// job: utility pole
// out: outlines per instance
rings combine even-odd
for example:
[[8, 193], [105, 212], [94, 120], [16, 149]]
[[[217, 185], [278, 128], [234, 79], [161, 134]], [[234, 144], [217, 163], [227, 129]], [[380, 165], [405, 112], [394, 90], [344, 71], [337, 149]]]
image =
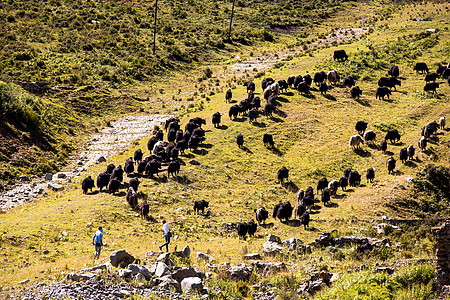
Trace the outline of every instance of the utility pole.
[[235, 1], [236, 0], [233, 0], [232, 10], [231, 15], [229, 29], [228, 35], [228, 39], [231, 43], [231, 34], [232, 22], [234, 13]]
[[157, 4], [158, 0], [155, 0], [155, 7], [154, 24], [154, 32], [153, 49], [153, 53], [155, 56], [156, 46], [156, 37], [157, 21]]

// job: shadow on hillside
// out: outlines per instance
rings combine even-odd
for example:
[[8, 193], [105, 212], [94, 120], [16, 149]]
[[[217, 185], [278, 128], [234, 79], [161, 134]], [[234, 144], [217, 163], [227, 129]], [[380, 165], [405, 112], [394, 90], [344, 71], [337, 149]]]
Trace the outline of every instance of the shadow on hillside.
[[254, 121], [256, 122], [252, 122], [252, 125], [260, 128], [264, 128], [267, 127], [265, 123], [263, 122], [258, 122]]
[[417, 164], [414, 162], [410, 160], [407, 161], [403, 164], [405, 165], [412, 168], [417, 168]]
[[371, 153], [369, 151], [361, 149], [354, 149], [353, 152], [362, 157], [370, 157], [371, 155]]
[[325, 98], [332, 101], [337, 101], [337, 100], [334, 96], [327, 94], [322, 94], [324, 98]]
[[299, 189], [296, 185], [296, 184], [291, 181], [287, 182], [282, 182], [281, 185], [288, 190], [294, 193], [297, 193]]
[[264, 228], [272, 228], [274, 225], [273, 221], [272, 223], [262, 224], [258, 225]]
[[253, 152], [245, 146], [242, 146], [241, 149], [247, 153], [249, 154], [253, 154]]
[[350, 188], [346, 189], [346, 192], [350, 192], [350, 193], [354, 192], [354, 189]]
[[392, 99], [382, 99], [382, 101], [390, 103], [393, 103], [395, 101]]
[[341, 195], [336, 194], [332, 197], [335, 199], [339, 199], [338, 200], [346, 198], [348, 196], [345, 194], [339, 194]]
[[400, 94], [407, 95], [408, 93], [409, 92], [405, 91], [394, 90], [394, 91], [399, 93]]
[[312, 211], [313, 210], [316, 210], [316, 212], [312, 212], [309, 214], [316, 214], [320, 212], [318, 210], [322, 209], [322, 206], [315, 204], [311, 206]]
[[393, 156], [394, 154], [394, 153], [390, 151], [386, 151], [385, 154], [385, 155], [389, 156]]
[[312, 99], [316, 99], [315, 95], [311, 93], [306, 94], [302, 93], [299, 94], [305, 97], [305, 98]]
[[238, 117], [234, 119], [231, 121], [239, 122], [243, 122], [247, 120], [247, 118], [245, 117]]
[[276, 99], [280, 101], [281, 102], [288, 103], [289, 101], [289, 100], [283, 97], [277, 97]]
[[203, 143], [198, 146], [200, 147], [209, 149], [213, 147], [213, 145], [208, 143]]
[[192, 152], [198, 155], [205, 155], [209, 153], [207, 150], [203, 149], [195, 149], [197, 150], [193, 150]]
[[356, 102], [363, 106], [369, 107], [371, 106], [369, 102], [367, 100], [359, 98], [360, 99], [355, 99]]
[[192, 179], [191, 181], [190, 179], [185, 176], [187, 175], [182, 175], [184, 176], [177, 176], [172, 179], [178, 183], [185, 185], [188, 185], [192, 183]]
[[275, 122], [277, 123], [284, 122], [286, 122], [282, 119], [277, 117], [271, 117], [270, 119]]
[[230, 100], [229, 102], [230, 104], [233, 103], [237, 103], [237, 100]]
[[287, 115], [284, 111], [277, 109], [273, 112], [276, 114], [281, 117], [286, 118], [287, 116]]
[[139, 177], [139, 174], [137, 173], [130, 173], [132, 174], [127, 174], [128, 179], [129, 178], [132, 178]]
[[228, 126], [224, 125], [219, 125], [219, 126], [215, 128], [219, 129], [224, 130], [228, 129]]
[[122, 191], [121, 191], [117, 193], [116, 193], [109, 194], [117, 197], [122, 197], [126, 196], [126, 192]]
[[402, 171], [398, 170], [394, 170], [392, 173], [392, 175], [397, 176], [405, 175], [404, 174]]
[[378, 150], [378, 146], [376, 144], [372, 143], [368, 144], [370, 143], [367, 143], [367, 146], [370, 148], [374, 150]]
[[95, 195], [100, 193], [100, 191], [99, 190], [95, 190], [90, 192], [89, 192], [85, 195]]
[[274, 154], [279, 155], [277, 156], [282, 156], [282, 153], [278, 148], [274, 147], [267, 147], [267, 149], [268, 149]]
[[302, 225], [301, 221], [296, 219], [292, 219], [285, 222], [281, 222], [289, 226], [294, 227], [298, 227]]
[[338, 203], [332, 202], [330, 202], [326, 205], [323, 206], [331, 208], [335, 208], [339, 207]]
[[284, 95], [289, 96], [294, 96], [294, 93], [291, 91], [287, 91], [289, 92], [285, 92]]

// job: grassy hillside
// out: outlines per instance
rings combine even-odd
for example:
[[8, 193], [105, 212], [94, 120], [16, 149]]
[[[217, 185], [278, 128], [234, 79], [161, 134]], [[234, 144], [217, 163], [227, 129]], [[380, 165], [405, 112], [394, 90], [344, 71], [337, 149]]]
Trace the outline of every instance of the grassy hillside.
[[[271, 119], [261, 115], [256, 123], [251, 124], [245, 119], [230, 121], [227, 115], [230, 104], [224, 103], [224, 90], [233, 87], [233, 98], [239, 102], [247, 96], [241, 81], [253, 79], [254, 73], [250, 72], [240, 79], [229, 78], [203, 100], [203, 110], [182, 114], [182, 123], [195, 116], [208, 118], [206, 142], [196, 151], [185, 151], [188, 155], [181, 158], [185, 163], [178, 178], [168, 178], [161, 174], [157, 180], [144, 178], [139, 190], [139, 200], [148, 199], [153, 217], [158, 221], [177, 219], [181, 224], [172, 226], [179, 238], [170, 245], [179, 249], [188, 244], [192, 250], [208, 253], [221, 262], [240, 263], [245, 253], [259, 252], [269, 233], [277, 234], [283, 239], [296, 237], [309, 244], [322, 232], [336, 229], [332, 236], [359, 235], [380, 238], [389, 237], [393, 248], [382, 248], [362, 257], [351, 255], [355, 247], [315, 249], [311, 255], [290, 254], [283, 258], [268, 258], [264, 260], [285, 261], [290, 272], [265, 277], [256, 277], [247, 284], [227, 282], [221, 274], [214, 273], [210, 283], [221, 286], [227, 299], [251, 297], [251, 285], [259, 281], [272, 283], [282, 299], [292, 299], [300, 282], [307, 279], [311, 270], [327, 270], [341, 273], [339, 281], [315, 297], [319, 299], [350, 299], [367, 296], [382, 299], [434, 299], [433, 282], [433, 265], [403, 268], [393, 276], [375, 273], [370, 268], [362, 272], [348, 271], [376, 264], [391, 265], [398, 261], [413, 258], [434, 258], [433, 239], [429, 229], [436, 224], [435, 219], [449, 216], [448, 194], [442, 189], [431, 201], [426, 190], [418, 184], [413, 190], [406, 180], [410, 176], [422, 179], [415, 175], [429, 164], [450, 167], [449, 136], [448, 129], [439, 131], [425, 152], [417, 150], [416, 159], [405, 164], [398, 162], [395, 175], [388, 175], [384, 164], [390, 155], [397, 158], [401, 148], [417, 144], [422, 126], [450, 112], [448, 84], [442, 83], [437, 94], [423, 93], [424, 75], [416, 75], [411, 69], [416, 61], [425, 61], [432, 70], [448, 59], [450, 35], [447, 26], [449, 4], [422, 4], [376, 7], [373, 16], [385, 15], [376, 21], [377, 28], [362, 40], [339, 47], [350, 54], [348, 61], [339, 63], [330, 60], [336, 47], [315, 50], [283, 62], [262, 76], [283, 79], [292, 74], [312, 74], [316, 71], [335, 69], [343, 76], [354, 75], [363, 91], [361, 99], [357, 102], [350, 97], [348, 88], [334, 86], [326, 97], [315, 90], [307, 98], [292, 89], [279, 97], [281, 114]], [[145, 222], [127, 206], [123, 191], [118, 196], [101, 193], [83, 195], [80, 188], [82, 179], [87, 175], [95, 176], [106, 168], [106, 163], [122, 164], [137, 148], [146, 149], [146, 140], [142, 140], [127, 152], [89, 170], [64, 190], [0, 215], [2, 259], [0, 278], [4, 295], [10, 293], [9, 287], [26, 278], [47, 282], [63, 278], [65, 273], [93, 265], [91, 239], [97, 225], [105, 228], [105, 248], [100, 260], [105, 262], [110, 251], [124, 249], [137, 256], [157, 248], [162, 241], [160, 231], [161, 223]], [[361, 186], [338, 192], [328, 207], [316, 202], [309, 228], [289, 226], [271, 218], [272, 228], [259, 228], [255, 237], [244, 241], [223, 227], [224, 222], [247, 221], [254, 217], [253, 210], [261, 206], [271, 209], [279, 201], [296, 202], [292, 186], [304, 189], [310, 185], [315, 187], [319, 178], [337, 179], [348, 166], [364, 174], [368, 167], [376, 168], [376, 179], [372, 185], [363, 178]], [[387, 129], [397, 128], [402, 135], [400, 143], [388, 145], [388, 154], [383, 154], [375, 147], [364, 145], [359, 152], [348, 148], [348, 137], [356, 133], [353, 128], [357, 120], [366, 120], [377, 135], [377, 145]], [[402, 84], [388, 101], [375, 100], [378, 77], [386, 76], [391, 62], [400, 65]], [[420, 217], [425, 220], [418, 226], [402, 226], [403, 231], [387, 230], [385, 235], [376, 234], [371, 220], [380, 220], [383, 215], [390, 217]], [[208, 218], [191, 214], [193, 200], [209, 200], [212, 216]], [[196, 86], [198, 98], [190, 102], [201, 101], [201, 94], [216, 82], [219, 67], [211, 66], [213, 76]], [[276, 172], [282, 166], [289, 168], [291, 184], [287, 185], [276, 182]], [[262, 146], [263, 133], [273, 133], [277, 150], [272, 151]], [[213, 127], [208, 120], [216, 110], [224, 114], [221, 130]], [[237, 133], [244, 134], [244, 149], [239, 149], [235, 143]], [[170, 99], [179, 89], [168, 85], [164, 96]], [[428, 28], [437, 28], [437, 33], [429, 35], [422, 34]], [[202, 164], [196, 167], [187, 163], [193, 157]], [[254, 78], [259, 94], [262, 77]], [[203, 264], [192, 259], [192, 263], [203, 268]], [[335, 15], [337, 19], [346, 17], [343, 13]], [[420, 17], [427, 21], [410, 21]]]

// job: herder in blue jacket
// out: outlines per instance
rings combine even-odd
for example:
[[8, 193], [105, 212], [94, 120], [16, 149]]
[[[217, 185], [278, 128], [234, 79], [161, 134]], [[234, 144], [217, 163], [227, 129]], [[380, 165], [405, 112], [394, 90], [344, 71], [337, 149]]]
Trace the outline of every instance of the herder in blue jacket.
[[102, 227], [99, 227], [99, 228], [96, 232], [93, 237], [93, 245], [95, 245], [95, 259], [98, 259], [100, 255], [101, 249], [101, 248], [103, 245], [102, 241], [103, 235], [103, 231]]

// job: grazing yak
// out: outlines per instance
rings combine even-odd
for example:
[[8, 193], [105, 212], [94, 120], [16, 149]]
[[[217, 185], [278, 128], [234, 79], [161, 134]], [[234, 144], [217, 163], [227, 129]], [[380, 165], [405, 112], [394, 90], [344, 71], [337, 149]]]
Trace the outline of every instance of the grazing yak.
[[115, 168], [115, 165], [113, 164], [109, 164], [107, 167], [107, 168], [106, 172], [110, 174], [110, 176]]
[[339, 186], [339, 181], [335, 180], [333, 180], [328, 183], [328, 188], [330, 192], [330, 195], [335, 195], [340, 185]]
[[115, 178], [120, 182], [124, 181], [123, 180], [123, 174], [124, 172], [121, 165], [120, 165], [116, 167], [115, 167], [111, 174], [111, 178]]
[[178, 176], [179, 170], [180, 172], [180, 167], [181, 165], [179, 161], [175, 160], [176, 161], [171, 161], [168, 166], [167, 171], [168, 169], [168, 176], [169, 178], [171, 174], [172, 176], [173, 177]]
[[369, 142], [374, 142], [376, 137], [376, 133], [371, 130], [369, 130], [364, 133], [363, 138], [366, 143]]
[[360, 184], [361, 179], [361, 175], [355, 170], [356, 171], [351, 171], [348, 178], [349, 186], [354, 187], [355, 187]]
[[359, 99], [360, 97], [361, 94], [362, 96], [362, 90], [358, 87], [360, 86], [357, 86], [353, 87], [350, 91], [351, 97], [355, 99]]
[[225, 101], [226, 103], [231, 102], [232, 96], [232, 91], [233, 90], [229, 89], [226, 91], [225, 97]]
[[307, 210], [306, 206], [304, 204], [301, 204], [297, 205], [294, 211], [294, 218], [300, 217], [299, 218], [307, 211]]
[[289, 170], [285, 167], [283, 165], [283, 167], [279, 169], [277, 173], [277, 178], [279, 182], [280, 180], [280, 183], [283, 183], [285, 178], [287, 180], [288, 180], [289, 172]]
[[94, 180], [90, 177], [92, 176], [89, 176], [82, 181], [82, 186], [83, 194], [87, 194], [87, 191], [90, 190], [91, 190], [92, 193], [92, 190], [95, 186]]
[[253, 237], [257, 230], [257, 225], [252, 218], [247, 224], [247, 232], [250, 237]]
[[336, 70], [332, 70], [327, 73], [327, 77], [328, 81], [332, 84], [335, 84], [340, 81], [340, 77], [337, 71]]
[[295, 89], [297, 89], [299, 84], [302, 82], [303, 82], [303, 78], [300, 74], [299, 76], [296, 76], [294, 80], [294, 84], [293, 85]]
[[415, 153], [415, 149], [413, 145], [409, 145], [407, 148], [407, 154], [409, 159], [412, 160], [413, 160], [414, 155]]
[[401, 149], [400, 150], [399, 159], [403, 162], [401, 163], [405, 163], [407, 160], [408, 159], [407, 148], [403, 148]]
[[352, 168], [348, 168], [343, 171], [343, 176], [348, 178], [352, 170], [350, 169]]
[[392, 76], [393, 77], [398, 77], [399, 75], [399, 70], [398, 66], [394, 65], [391, 65], [390, 69], [388, 71], [388, 75]]
[[257, 120], [259, 112], [258, 111], [256, 108], [253, 108], [248, 111], [249, 124], [250, 123], [255, 122]]
[[300, 203], [300, 200], [301, 202], [305, 194], [305, 191], [303, 189], [299, 189], [297, 193], [297, 203]]
[[229, 116], [230, 120], [236, 119], [239, 113], [239, 105], [236, 104], [232, 106], [229, 109]]
[[292, 217], [293, 207], [292, 207], [290, 202], [288, 201], [280, 204], [279, 205], [277, 210], [275, 214], [275, 210], [274, 208], [274, 213], [276, 217], [277, 218], [281, 221], [285, 220], [286, 222]]
[[244, 142], [244, 138], [242, 134], [238, 134], [236, 138], [236, 142], [239, 148], [242, 148]]
[[266, 88], [273, 84], [275, 82], [274, 79], [269, 77], [270, 78], [264, 78], [261, 83], [261, 86], [263, 91], [267, 89]]
[[380, 148], [383, 153], [385, 153], [387, 149], [387, 143], [386, 139], [383, 139], [380, 144]]
[[330, 200], [331, 199], [330, 194], [330, 190], [328, 188], [324, 188], [321, 195], [321, 200], [324, 204], [325, 207]]
[[313, 80], [316, 85], [318, 85], [323, 82], [327, 79], [327, 76], [325, 72], [322, 71], [320, 72], [315, 73]]
[[397, 129], [390, 129], [386, 134], [384, 139], [386, 140], [390, 140], [390, 141], [393, 145], [394, 143], [399, 141], [401, 137]]
[[312, 79], [311, 75], [307, 74], [308, 75], [303, 76], [303, 81], [309, 86], [311, 85], [313, 80]]
[[317, 184], [317, 193], [318, 193], [324, 189], [328, 187], [328, 183], [329, 183], [327, 179], [324, 177], [320, 179]]
[[158, 141], [155, 136], [154, 136], [150, 138], [147, 143], [147, 148], [149, 151], [153, 151], [153, 149], [155, 145]]
[[436, 81], [436, 79], [440, 76], [436, 73], [429, 73], [425, 75], [425, 81], [428, 82], [432, 82]]
[[339, 185], [342, 189], [344, 192], [345, 190], [348, 185], [348, 177], [342, 176], [339, 180]]
[[429, 72], [429, 70], [426, 64], [427, 63], [421, 62], [417, 62], [419, 63], [416, 63], [413, 69], [415, 71], [418, 73], [423, 74], [424, 72], [427, 73]]
[[367, 182], [368, 182], [372, 183], [375, 177], [375, 172], [374, 168], [369, 168], [366, 173], [366, 178]]
[[113, 193], [118, 192], [120, 187], [120, 181], [115, 178], [111, 178], [108, 185], [108, 191], [110, 194]]
[[345, 78], [344, 77], [342, 85], [345, 86], [349, 87], [350, 88], [354, 86], [355, 86], [355, 80], [351, 77], [350, 76]]
[[310, 92], [310, 88], [308, 84], [305, 82], [303, 81], [299, 83], [297, 87], [298, 92], [302, 94], [309, 94]]
[[439, 120], [439, 125], [440, 129], [444, 130], [446, 125], [446, 120], [445, 115], [443, 118], [442, 116]]
[[128, 203], [132, 209], [136, 209], [138, 205], [137, 192], [131, 187], [130, 186], [127, 192], [126, 199]]
[[312, 206], [314, 203], [314, 196], [313, 189], [312, 187], [308, 187], [305, 192], [305, 196], [302, 199], [302, 204], [311, 211], [312, 207]]
[[238, 237], [244, 239], [244, 241], [247, 234], [248, 228], [248, 227], [246, 223], [244, 222], [242, 223], [238, 223], [237, 225], [237, 229]]
[[263, 136], [263, 140], [264, 146], [268, 146], [272, 148], [274, 147], [274, 145], [273, 136], [270, 134], [264, 134]]
[[426, 92], [433, 91], [431, 92], [436, 93], [436, 89], [439, 88], [439, 83], [433, 82], [429, 83], [426, 83], [424, 87], [424, 91]]
[[173, 117], [170, 118], [165, 121], [165, 129], [166, 131], [172, 127], [170, 126], [177, 126], [175, 125], [171, 125], [172, 123], [177, 124], [181, 121], [177, 118]]
[[125, 161], [124, 168], [125, 173], [128, 175], [134, 172], [134, 163], [132, 157], [129, 158]]
[[138, 191], [138, 187], [140, 183], [139, 179], [135, 177], [135, 178], [130, 179], [129, 184], [129, 186], [133, 188], [136, 192]]
[[388, 99], [391, 94], [391, 90], [387, 87], [378, 87], [376, 91], [376, 99], [379, 99], [384, 101], [384, 97], [386, 97], [386, 95]]
[[142, 161], [143, 155], [143, 153], [141, 149], [137, 149], [134, 153], [134, 162], [137, 164]]
[[189, 140], [188, 145], [187, 145], [190, 150], [196, 150], [198, 147], [201, 141], [201, 138], [198, 136], [194, 135], [193, 134]]
[[357, 123], [355, 125], [355, 129], [359, 134], [363, 134], [367, 128], [368, 123], [364, 121], [357, 121]]
[[307, 226], [308, 227], [309, 227], [310, 217], [309, 213], [307, 211], [305, 212], [304, 212], [302, 216], [300, 218], [301, 224], [305, 225], [304, 226], [305, 231]]
[[321, 82], [323, 83], [320, 83], [319, 88], [319, 92], [320, 90], [321, 94], [326, 94], [328, 90], [328, 86], [325, 82]]
[[251, 107], [256, 108], [254, 109], [259, 109], [261, 106], [261, 101], [260, 97], [254, 97], [252, 101], [251, 102]]
[[293, 88], [291, 87], [295, 84], [294, 83], [296, 76], [294, 75], [290, 75], [287, 80], [287, 84], [289, 88]]
[[264, 223], [265, 223], [265, 221], [268, 217], [268, 211], [263, 207], [261, 207], [256, 210], [255, 209], [256, 219], [259, 224]]
[[204, 209], [208, 207], [210, 203], [204, 200], [199, 200], [194, 202], [194, 213], [198, 213], [197, 214], [201, 211], [203, 215], [204, 213]]
[[387, 78], [385, 77], [381, 77], [378, 82], [379, 87], [387, 87], [390, 89], [394, 88], [395, 91], [396, 89], [396, 85], [401, 86], [401, 81], [394, 77]]
[[215, 128], [219, 126], [221, 121], [221, 116], [220, 112], [217, 112], [212, 115], [212, 124], [213, 124]]
[[97, 186], [101, 192], [103, 187], [107, 187], [109, 183], [111, 174], [107, 172], [103, 172], [99, 174], [97, 178]]
[[137, 171], [139, 175], [142, 175], [145, 171], [145, 167], [148, 161], [149, 160], [143, 160], [138, 164], [137, 169]]
[[250, 91], [254, 92], [256, 88], [255, 83], [254, 83], [251, 81], [245, 83], [242, 85], [246, 86], [247, 90], [247, 94]]
[[386, 165], [388, 170], [388, 174], [393, 174], [393, 172], [395, 168], [396, 164], [396, 160], [392, 157], [391, 157], [387, 159]]
[[159, 141], [163, 141], [164, 135], [163, 131], [161, 130], [160, 130], [155, 134], [155, 138]]
[[167, 139], [170, 144], [170, 142], [174, 143], [176, 141], [177, 131], [174, 129], [170, 129], [167, 136]]
[[351, 149], [360, 149], [360, 144], [364, 144], [364, 141], [360, 135], [354, 135], [350, 137], [349, 142], [349, 146], [353, 148]]
[[147, 200], [144, 199], [144, 200], [140, 207], [140, 214], [142, 218], [146, 220], [147, 218], [148, 220], [149, 208], [149, 203], [148, 205]]
[[439, 65], [435, 73], [440, 76], [442, 76], [444, 72], [447, 68], [445, 66]]
[[158, 160], [154, 159], [151, 159], [147, 164], [145, 168], [145, 173], [151, 177], [153, 177], [155, 173], [156, 174], [158, 175], [159, 171], [160, 167], [161, 169], [161, 164]]
[[341, 61], [346, 60], [348, 59], [348, 55], [346, 54], [345, 50], [335, 50], [333, 56], [333, 60]]
[[267, 103], [264, 108], [264, 114], [268, 117], [272, 117], [272, 114], [275, 110], [275, 106], [269, 103]]
[[288, 88], [288, 84], [287, 84], [286, 80], [279, 80], [278, 83], [280, 90], [280, 92], [283, 92], [283, 89], [285, 93], [286, 92]]
[[427, 141], [426, 137], [422, 136], [419, 140], [418, 142], [418, 146], [421, 150], [422, 151], [426, 150], [427, 145]]

